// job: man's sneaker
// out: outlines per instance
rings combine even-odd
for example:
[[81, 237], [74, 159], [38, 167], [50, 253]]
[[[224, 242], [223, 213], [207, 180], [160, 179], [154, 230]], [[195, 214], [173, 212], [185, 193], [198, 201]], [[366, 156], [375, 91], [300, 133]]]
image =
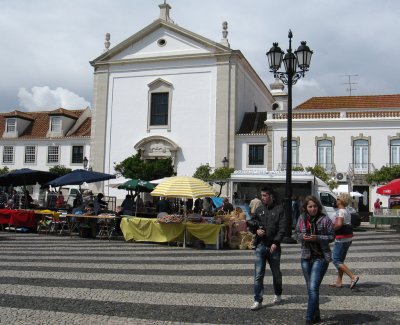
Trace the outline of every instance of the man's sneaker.
[[260, 302], [255, 301], [251, 307], [251, 310], [256, 311], [254, 310], [258, 310], [262, 308], [262, 303]]
[[278, 304], [281, 303], [282, 300], [280, 295], [275, 295], [273, 300], [274, 304]]

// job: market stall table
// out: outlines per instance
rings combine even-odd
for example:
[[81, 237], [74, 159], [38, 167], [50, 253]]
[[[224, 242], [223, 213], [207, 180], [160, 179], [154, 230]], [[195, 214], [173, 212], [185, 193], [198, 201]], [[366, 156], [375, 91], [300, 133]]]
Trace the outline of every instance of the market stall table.
[[380, 226], [385, 225], [396, 226], [400, 225], [400, 216], [398, 215], [378, 215], [374, 214], [374, 215], [370, 217], [370, 224], [371, 224], [375, 225], [375, 229], [377, 229], [377, 226], [380, 225]]
[[8, 226], [10, 222], [11, 214], [13, 210], [7, 209], [0, 209], [0, 223], [4, 229], [4, 225], [6, 225]]
[[63, 217], [65, 217], [69, 233], [72, 238], [72, 232], [76, 229], [78, 229], [77, 225], [83, 220], [93, 220], [100, 221], [100, 228], [97, 234], [100, 238], [106, 237], [110, 240], [113, 232], [115, 231], [115, 222], [118, 217], [114, 215], [95, 215], [73, 214], [64, 214]]
[[220, 224], [194, 223], [190, 222], [182, 223], [159, 223], [157, 219], [130, 217], [123, 217], [121, 223], [121, 229], [124, 236], [125, 240], [130, 241], [128, 240], [162, 243], [176, 241], [182, 241], [184, 236], [185, 226], [189, 237], [191, 235], [201, 240], [206, 244], [216, 245], [216, 249], [220, 249], [222, 240], [221, 237], [222, 230], [224, 226]]
[[35, 216], [35, 212], [32, 210], [18, 210], [0, 209], [0, 224], [6, 224], [10, 226], [14, 226], [14, 228], [20, 227], [35, 228], [36, 226], [37, 221]]

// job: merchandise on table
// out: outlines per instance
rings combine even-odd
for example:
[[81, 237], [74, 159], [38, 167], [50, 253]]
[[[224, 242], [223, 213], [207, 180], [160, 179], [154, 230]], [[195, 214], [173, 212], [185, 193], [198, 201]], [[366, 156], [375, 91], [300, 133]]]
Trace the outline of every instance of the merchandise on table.
[[158, 222], [161, 223], [182, 223], [184, 219], [185, 218], [181, 215], [165, 215], [159, 218], [158, 217]]

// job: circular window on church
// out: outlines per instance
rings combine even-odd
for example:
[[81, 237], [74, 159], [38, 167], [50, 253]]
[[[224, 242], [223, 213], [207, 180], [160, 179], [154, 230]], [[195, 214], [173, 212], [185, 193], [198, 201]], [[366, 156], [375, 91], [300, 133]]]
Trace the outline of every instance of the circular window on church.
[[166, 40], [162, 38], [158, 40], [157, 43], [160, 47], [165, 46], [167, 42], [166, 41]]

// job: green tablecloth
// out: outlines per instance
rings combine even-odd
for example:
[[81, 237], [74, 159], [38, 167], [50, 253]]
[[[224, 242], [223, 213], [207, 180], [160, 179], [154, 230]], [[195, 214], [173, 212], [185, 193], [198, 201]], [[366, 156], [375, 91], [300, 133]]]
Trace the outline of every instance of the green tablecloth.
[[374, 215], [370, 217], [370, 224], [372, 224], [376, 226], [379, 225], [400, 225], [400, 216], [396, 216], [380, 215]]
[[[166, 223], [168, 224], [158, 223], [158, 219], [130, 217], [123, 217], [120, 226], [124, 236], [125, 240], [156, 242], [170, 242], [178, 239], [183, 240], [183, 236], [185, 229], [185, 223]], [[219, 235], [223, 226], [218, 224], [209, 224], [203, 223], [199, 224], [188, 222], [186, 224], [186, 230], [190, 239], [190, 235], [194, 236], [201, 240], [206, 244], [217, 244]]]

